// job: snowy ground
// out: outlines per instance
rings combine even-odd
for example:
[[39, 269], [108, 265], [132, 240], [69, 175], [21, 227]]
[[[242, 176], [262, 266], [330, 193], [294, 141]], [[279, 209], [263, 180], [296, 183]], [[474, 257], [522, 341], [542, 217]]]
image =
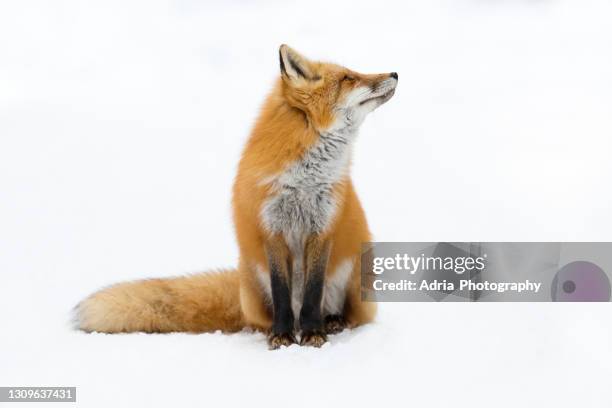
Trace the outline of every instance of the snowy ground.
[[0, 386], [78, 386], [78, 406], [303, 406], [336, 404], [481, 407], [611, 407], [612, 329], [611, 304], [383, 304], [376, 324], [336, 336], [321, 350], [296, 347], [268, 353], [263, 335], [86, 335], [69, 329], [70, 309], [87, 294], [104, 285], [121, 280], [172, 275], [234, 265], [238, 256], [230, 220], [230, 189], [238, 157], [258, 107], [278, 71], [277, 46], [284, 42], [315, 58], [332, 60], [364, 72], [400, 72], [397, 96], [365, 122], [355, 154], [353, 175], [377, 241], [529, 241], [612, 240], [612, 160], [612, 6], [606, 1], [469, 0], [381, 2], [219, 2], [215, 5], [193, 0], [1, 2], [0, 11]]

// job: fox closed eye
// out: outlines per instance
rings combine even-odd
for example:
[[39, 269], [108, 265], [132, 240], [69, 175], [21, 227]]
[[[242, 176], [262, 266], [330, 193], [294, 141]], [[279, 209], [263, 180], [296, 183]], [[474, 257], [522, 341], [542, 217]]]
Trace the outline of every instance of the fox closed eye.
[[349, 75], [344, 75], [344, 76], [341, 80], [342, 82], [346, 81], [350, 82], [355, 81], [355, 78]]

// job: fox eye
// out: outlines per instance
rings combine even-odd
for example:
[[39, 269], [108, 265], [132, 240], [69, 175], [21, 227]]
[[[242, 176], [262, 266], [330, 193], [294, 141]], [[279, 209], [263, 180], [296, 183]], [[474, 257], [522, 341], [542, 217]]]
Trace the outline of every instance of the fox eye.
[[355, 78], [349, 75], [344, 75], [344, 78], [343, 76], [342, 81], [354, 81], [355, 79]]

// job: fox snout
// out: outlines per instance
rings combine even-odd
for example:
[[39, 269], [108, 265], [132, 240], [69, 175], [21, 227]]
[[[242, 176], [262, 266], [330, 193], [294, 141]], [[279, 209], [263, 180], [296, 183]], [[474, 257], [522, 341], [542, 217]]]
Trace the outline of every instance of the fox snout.
[[391, 73], [384, 75], [382, 79], [380, 79], [372, 84], [371, 87], [373, 93], [384, 91], [391, 89], [395, 89], [397, 85], [398, 81], [398, 76], [397, 72], [391, 72]]
[[388, 74], [377, 75], [373, 78], [370, 79], [369, 92], [364, 94], [362, 98], [359, 102], [359, 106], [367, 105], [371, 102], [376, 102], [372, 107], [372, 110], [386, 102], [394, 95], [398, 80], [398, 76], [397, 72], [392, 72]]

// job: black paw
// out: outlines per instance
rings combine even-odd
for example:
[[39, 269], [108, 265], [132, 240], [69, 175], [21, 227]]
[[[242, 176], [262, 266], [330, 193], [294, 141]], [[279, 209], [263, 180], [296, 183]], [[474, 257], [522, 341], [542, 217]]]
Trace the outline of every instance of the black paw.
[[290, 333], [285, 333], [283, 334], [271, 334], [268, 338], [268, 344], [270, 350], [274, 350], [278, 349], [282, 346], [289, 346], [293, 344], [297, 343], [296, 338]]
[[340, 315], [329, 315], [325, 317], [325, 322], [324, 324], [326, 334], [336, 334], [342, 332], [347, 326], [345, 319]]
[[327, 340], [325, 333], [319, 332], [307, 332], [302, 334], [300, 341], [300, 345], [305, 346], [321, 347]]

